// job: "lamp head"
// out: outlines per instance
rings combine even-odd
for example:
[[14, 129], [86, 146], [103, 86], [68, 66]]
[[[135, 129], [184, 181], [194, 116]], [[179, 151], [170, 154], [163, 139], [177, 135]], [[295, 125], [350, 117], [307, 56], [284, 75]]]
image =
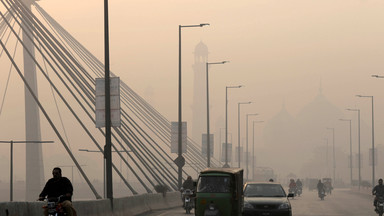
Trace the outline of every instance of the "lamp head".
[[380, 76], [376, 75], [371, 75], [371, 77], [375, 77], [378, 78]]
[[211, 25], [208, 23], [203, 23], [199, 25], [201, 26], [200, 27]]
[[352, 121], [349, 119], [338, 119], [341, 121]]

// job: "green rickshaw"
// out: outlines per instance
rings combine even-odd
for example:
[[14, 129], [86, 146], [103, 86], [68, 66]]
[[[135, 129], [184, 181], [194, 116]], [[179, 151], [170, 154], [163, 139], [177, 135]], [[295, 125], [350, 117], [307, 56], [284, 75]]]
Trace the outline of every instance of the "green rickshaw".
[[197, 186], [195, 206], [195, 216], [242, 216], [243, 198], [243, 169], [237, 168], [209, 168], [201, 172], [198, 179]]

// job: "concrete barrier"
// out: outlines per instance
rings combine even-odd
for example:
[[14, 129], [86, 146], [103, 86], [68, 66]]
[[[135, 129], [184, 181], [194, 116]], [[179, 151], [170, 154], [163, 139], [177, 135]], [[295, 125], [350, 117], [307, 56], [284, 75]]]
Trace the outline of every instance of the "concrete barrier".
[[[133, 216], [156, 210], [166, 209], [181, 206], [182, 204], [180, 197], [180, 192], [167, 193], [164, 198], [161, 194], [144, 194], [127, 197], [113, 199], [113, 212], [112, 210], [111, 203], [109, 199], [78, 201], [74, 201], [73, 205], [77, 212], [78, 216]], [[42, 207], [45, 204], [42, 202], [2, 202], [0, 205], [0, 216], [7, 216], [6, 211], [8, 211], [8, 216], [44, 215]]]

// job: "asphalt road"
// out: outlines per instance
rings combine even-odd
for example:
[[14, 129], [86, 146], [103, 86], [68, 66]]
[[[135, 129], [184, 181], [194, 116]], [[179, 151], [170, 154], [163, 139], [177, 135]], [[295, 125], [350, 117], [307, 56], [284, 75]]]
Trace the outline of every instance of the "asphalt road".
[[[320, 200], [317, 195], [317, 192], [313, 191], [304, 190], [301, 197], [296, 197], [290, 200], [292, 207], [293, 216], [374, 216], [378, 215], [374, 212], [373, 201], [373, 196], [361, 193], [351, 191], [350, 189], [339, 189], [333, 191], [332, 195], [327, 195], [323, 201]], [[178, 208], [170, 209], [148, 213], [140, 216], [185, 216], [187, 215], [183, 209], [180, 207]], [[191, 216], [195, 214], [192, 212]]]

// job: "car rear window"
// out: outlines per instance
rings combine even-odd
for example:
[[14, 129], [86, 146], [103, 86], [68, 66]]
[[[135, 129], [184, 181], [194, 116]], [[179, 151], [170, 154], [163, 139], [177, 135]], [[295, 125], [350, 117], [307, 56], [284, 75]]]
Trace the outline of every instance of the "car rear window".
[[281, 185], [275, 184], [248, 184], [245, 189], [244, 192], [244, 196], [247, 197], [285, 197], [286, 195], [284, 190]]
[[199, 181], [197, 187], [197, 192], [208, 193], [226, 193], [230, 192], [230, 177], [222, 176], [203, 176], [199, 178]]

